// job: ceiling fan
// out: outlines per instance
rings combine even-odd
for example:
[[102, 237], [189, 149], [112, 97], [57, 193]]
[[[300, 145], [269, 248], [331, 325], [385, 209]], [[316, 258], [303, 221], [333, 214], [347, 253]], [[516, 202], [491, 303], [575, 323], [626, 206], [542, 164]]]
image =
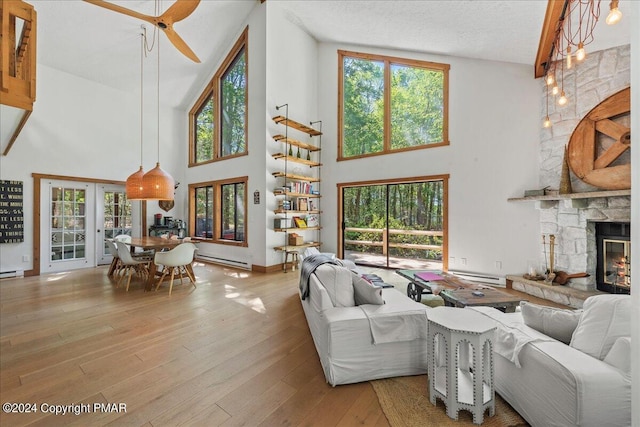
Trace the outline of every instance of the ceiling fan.
[[151, 23], [164, 31], [168, 38], [179, 51], [195, 62], [200, 63], [199, 59], [182, 38], [173, 30], [173, 24], [186, 18], [195, 10], [200, 2], [200, 0], [178, 0], [163, 13], [159, 16], [146, 15], [106, 1], [100, 0], [83, 0], [86, 2]]

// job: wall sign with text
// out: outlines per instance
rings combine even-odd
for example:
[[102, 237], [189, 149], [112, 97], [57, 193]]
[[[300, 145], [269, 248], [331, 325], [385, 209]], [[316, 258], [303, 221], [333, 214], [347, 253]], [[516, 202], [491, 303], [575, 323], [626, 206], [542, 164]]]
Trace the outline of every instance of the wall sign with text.
[[23, 203], [23, 181], [18, 181], [0, 180], [0, 243], [19, 243], [24, 241], [24, 226]]

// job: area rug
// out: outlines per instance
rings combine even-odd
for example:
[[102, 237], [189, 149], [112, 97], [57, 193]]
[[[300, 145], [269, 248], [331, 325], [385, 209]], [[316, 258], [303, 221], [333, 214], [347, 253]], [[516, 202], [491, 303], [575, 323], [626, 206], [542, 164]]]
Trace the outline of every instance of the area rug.
[[[429, 400], [428, 380], [426, 375], [419, 376], [400, 377], [370, 381], [377, 395], [379, 402], [386, 417], [392, 427], [399, 427], [458, 426], [473, 425], [471, 412], [460, 410], [458, 422], [446, 416], [446, 407], [439, 398], [435, 407]], [[482, 426], [487, 427], [503, 427], [528, 426], [525, 420], [507, 403], [496, 393], [495, 416], [489, 418], [487, 410]]]

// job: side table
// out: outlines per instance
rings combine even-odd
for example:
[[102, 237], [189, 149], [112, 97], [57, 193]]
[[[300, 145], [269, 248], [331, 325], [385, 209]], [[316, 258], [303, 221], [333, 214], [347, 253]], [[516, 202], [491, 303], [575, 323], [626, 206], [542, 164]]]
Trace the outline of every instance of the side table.
[[495, 396], [493, 354], [493, 336], [496, 326], [492, 320], [473, 310], [450, 307], [436, 307], [428, 312], [428, 371], [430, 400], [432, 404], [436, 405], [436, 398], [440, 398], [445, 403], [447, 415], [453, 419], [458, 420], [458, 412], [462, 409], [470, 411], [473, 415], [473, 424], [482, 424], [485, 410], [489, 407], [489, 416], [495, 415]]

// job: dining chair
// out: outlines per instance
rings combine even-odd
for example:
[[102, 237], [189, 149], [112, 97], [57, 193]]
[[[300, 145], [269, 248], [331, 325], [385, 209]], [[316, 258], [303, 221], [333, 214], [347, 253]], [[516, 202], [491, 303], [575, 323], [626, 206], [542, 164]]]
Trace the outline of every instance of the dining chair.
[[137, 259], [133, 257], [128, 246], [124, 242], [116, 241], [115, 243], [122, 267], [121, 266], [122, 273], [118, 279], [116, 286], [119, 286], [122, 279], [128, 274], [126, 290], [128, 292], [132, 275], [134, 271], [144, 279], [148, 273], [148, 266], [151, 261], [147, 258], [143, 259]]
[[191, 274], [191, 270], [187, 267], [193, 262], [195, 253], [197, 249], [195, 244], [188, 242], [182, 243], [169, 251], [161, 252], [156, 252], [154, 260], [154, 264], [163, 266], [162, 274], [156, 286], [156, 292], [167, 275], [171, 274], [170, 281], [169, 295], [171, 294], [175, 275], [178, 274], [182, 285], [183, 281], [183, 275], [185, 272], [192, 285], [196, 288], [195, 279]]
[[153, 250], [137, 250], [141, 248], [136, 248], [135, 251], [131, 251], [131, 247], [130, 244], [132, 240], [132, 236], [124, 234], [119, 235], [114, 237], [113, 240], [122, 242], [126, 244], [135, 259], [143, 260], [152, 261], [155, 251]]
[[112, 275], [117, 276], [122, 268], [122, 264], [120, 259], [118, 255], [118, 251], [114, 241], [109, 239], [105, 239], [106, 244], [109, 252], [113, 259], [113, 268]]

